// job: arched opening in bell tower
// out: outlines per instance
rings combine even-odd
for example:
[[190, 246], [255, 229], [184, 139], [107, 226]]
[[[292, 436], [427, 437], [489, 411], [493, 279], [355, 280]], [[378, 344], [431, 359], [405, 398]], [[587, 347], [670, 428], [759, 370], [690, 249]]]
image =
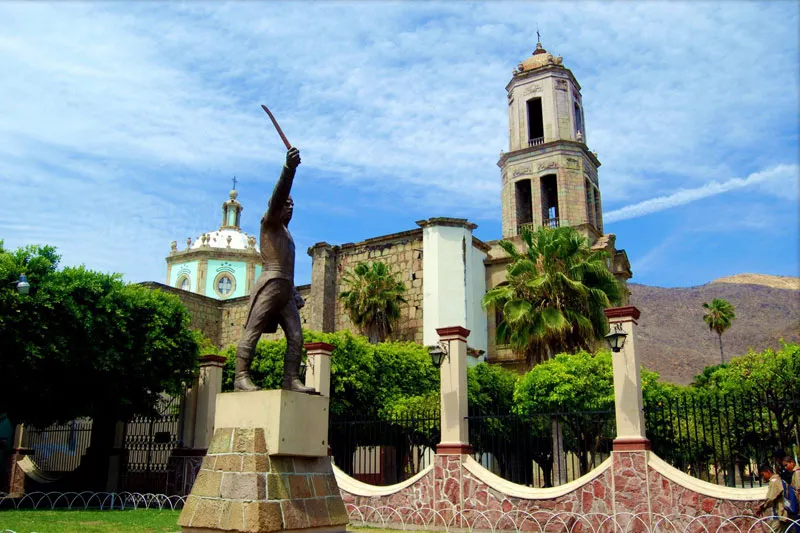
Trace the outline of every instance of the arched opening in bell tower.
[[523, 179], [515, 182], [516, 218], [518, 227], [524, 225], [533, 223], [533, 218], [531, 181], [528, 179]]
[[542, 102], [541, 98], [534, 98], [526, 102], [527, 107], [528, 129], [528, 146], [536, 146], [544, 143], [543, 115], [542, 108]]
[[557, 176], [553, 174], [549, 174], [541, 177], [541, 191], [542, 221], [544, 227], [554, 228], [559, 227], [558, 192], [557, 187]]

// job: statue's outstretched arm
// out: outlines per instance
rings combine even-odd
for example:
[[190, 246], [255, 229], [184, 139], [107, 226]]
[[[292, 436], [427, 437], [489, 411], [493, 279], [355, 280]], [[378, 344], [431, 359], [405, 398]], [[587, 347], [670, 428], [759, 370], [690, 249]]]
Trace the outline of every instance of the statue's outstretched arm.
[[287, 153], [286, 160], [272, 194], [267, 211], [262, 219], [262, 224], [273, 225], [281, 223], [281, 214], [286, 202], [289, 197], [297, 167], [300, 163], [300, 158], [298, 148], [291, 148]]

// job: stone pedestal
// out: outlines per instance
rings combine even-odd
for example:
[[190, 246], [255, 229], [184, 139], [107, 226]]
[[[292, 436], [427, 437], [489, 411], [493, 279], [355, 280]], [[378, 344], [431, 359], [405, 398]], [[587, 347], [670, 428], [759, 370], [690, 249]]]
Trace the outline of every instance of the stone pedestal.
[[327, 452], [328, 398], [281, 390], [219, 394], [217, 399], [214, 436], [178, 523], [185, 533], [205, 533], [225, 531], [260, 533], [280, 531], [327, 532], [344, 532], [348, 519]]

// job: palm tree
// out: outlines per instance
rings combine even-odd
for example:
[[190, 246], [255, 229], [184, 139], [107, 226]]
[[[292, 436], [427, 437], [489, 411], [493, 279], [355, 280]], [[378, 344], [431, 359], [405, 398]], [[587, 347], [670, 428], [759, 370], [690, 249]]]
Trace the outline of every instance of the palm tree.
[[722, 333], [732, 326], [732, 322], [735, 318], [735, 307], [726, 300], [718, 298], [714, 298], [711, 304], [703, 303], [703, 307], [706, 311], [703, 318], [704, 322], [709, 326], [709, 330], [718, 333], [721, 358], [721, 363], [724, 363], [724, 358], [722, 338]]
[[490, 289], [483, 298], [483, 306], [502, 310], [502, 320], [497, 329], [498, 343], [508, 343], [516, 353], [524, 354], [530, 366], [561, 352], [573, 353], [582, 349], [591, 351], [597, 341], [607, 333], [608, 325], [604, 310], [622, 299], [622, 289], [606, 265], [607, 252], [591, 249], [586, 238], [569, 226], [555, 229], [541, 228], [534, 230], [522, 228], [521, 237], [526, 249], [521, 253], [510, 241], [500, 241], [500, 246], [512, 258], [507, 270], [507, 284]]
[[404, 284], [394, 278], [386, 264], [379, 262], [368, 263], [358, 263], [352, 271], [345, 273], [342, 277], [342, 283], [348, 286], [348, 290], [342, 291], [339, 296], [342, 300], [345, 309], [354, 325], [360, 329], [361, 333], [366, 335], [373, 344], [384, 340], [391, 334], [393, 327], [400, 315], [400, 304], [405, 303], [403, 296], [406, 289]]

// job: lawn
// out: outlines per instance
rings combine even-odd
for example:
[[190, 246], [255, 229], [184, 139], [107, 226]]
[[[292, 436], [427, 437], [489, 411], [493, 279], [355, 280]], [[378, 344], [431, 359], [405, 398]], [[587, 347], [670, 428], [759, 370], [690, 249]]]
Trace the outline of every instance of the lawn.
[[[176, 524], [181, 511], [161, 510], [132, 509], [122, 511], [118, 510], [106, 511], [82, 510], [6, 510], [0, 511], [0, 533], [8, 530], [18, 533], [160, 533], [179, 533], [180, 529]], [[365, 528], [348, 528], [348, 531], [360, 531], [366, 533], [384, 533], [384, 530]]]

